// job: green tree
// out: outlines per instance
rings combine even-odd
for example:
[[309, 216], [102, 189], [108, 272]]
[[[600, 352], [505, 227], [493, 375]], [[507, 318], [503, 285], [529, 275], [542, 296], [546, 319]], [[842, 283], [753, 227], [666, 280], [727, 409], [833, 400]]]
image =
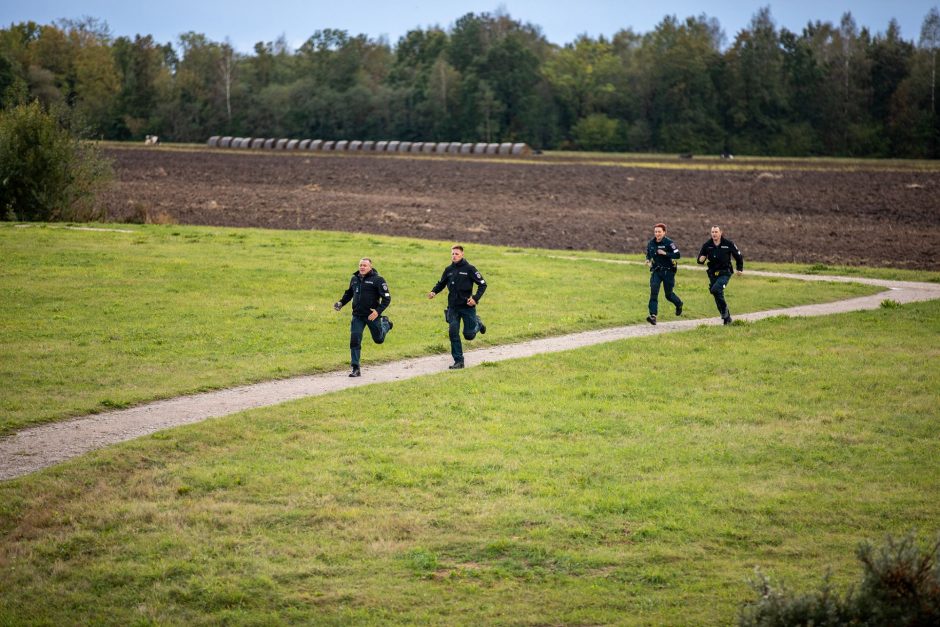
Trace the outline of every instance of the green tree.
[[749, 154], [775, 155], [783, 146], [782, 127], [788, 116], [788, 95], [785, 84], [783, 51], [769, 7], [764, 7], [754, 15], [748, 28], [739, 32], [733, 45], [726, 54], [726, 76], [724, 94], [727, 101], [727, 126], [731, 135], [729, 150]]
[[655, 146], [662, 150], [682, 152], [719, 152], [723, 147], [724, 141], [719, 108], [719, 92], [717, 83], [722, 61], [719, 52], [722, 36], [718, 22], [704, 15], [687, 19], [681, 23], [673, 16], [665, 18], [654, 31], [645, 36], [640, 52], [644, 68], [643, 93], [645, 112]]
[[110, 163], [101, 158], [93, 144], [80, 141], [67, 129], [64, 116], [47, 112], [39, 102], [35, 100], [29, 104], [20, 104], [0, 112], [0, 218], [7, 220], [47, 221], [62, 220], [85, 220], [98, 218], [102, 215], [95, 205], [96, 195], [111, 177]]
[[934, 6], [928, 13], [922, 24], [919, 43], [920, 47], [929, 52], [931, 63], [930, 85], [931, 103], [931, 112], [936, 114], [936, 62], [937, 50], [940, 49], [940, 11]]
[[586, 36], [581, 36], [573, 43], [565, 46], [549, 58], [543, 66], [542, 71], [554, 90], [561, 107], [569, 119], [580, 120], [593, 113], [610, 110], [610, 102], [616, 90], [615, 85], [622, 70], [620, 58], [615, 55], [613, 45], [602, 38], [594, 40]]

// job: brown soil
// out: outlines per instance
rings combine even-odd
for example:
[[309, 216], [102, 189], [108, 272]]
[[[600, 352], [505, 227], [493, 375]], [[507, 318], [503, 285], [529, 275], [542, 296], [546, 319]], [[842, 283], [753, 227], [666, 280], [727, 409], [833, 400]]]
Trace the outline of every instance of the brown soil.
[[141, 219], [206, 225], [356, 231], [442, 240], [533, 247], [641, 253], [656, 221], [667, 222], [670, 235], [689, 257], [707, 240], [710, 225], [719, 223], [750, 260], [881, 266], [940, 270], [940, 169], [925, 170], [912, 167], [844, 169], [827, 165], [805, 170], [806, 162], [767, 171], [781, 162], [734, 163], [735, 170], [675, 168], [680, 162], [663, 159], [664, 168], [634, 167], [628, 163], [601, 164], [582, 159], [535, 156], [524, 159], [498, 159], [236, 151], [111, 148], [105, 152], [115, 160], [117, 183], [104, 199], [108, 213], [115, 221]]

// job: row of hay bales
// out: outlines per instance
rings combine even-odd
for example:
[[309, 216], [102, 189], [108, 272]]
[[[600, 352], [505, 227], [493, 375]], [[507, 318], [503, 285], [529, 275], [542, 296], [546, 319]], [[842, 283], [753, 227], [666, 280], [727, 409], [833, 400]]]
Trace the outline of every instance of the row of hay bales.
[[213, 136], [208, 139], [207, 146], [215, 148], [229, 148], [339, 152], [368, 152], [448, 154], [526, 155], [532, 152], [528, 144], [507, 142], [501, 143], [421, 142], [397, 141], [354, 141], [341, 140], [335, 141], [262, 138], [253, 138], [222, 136]]

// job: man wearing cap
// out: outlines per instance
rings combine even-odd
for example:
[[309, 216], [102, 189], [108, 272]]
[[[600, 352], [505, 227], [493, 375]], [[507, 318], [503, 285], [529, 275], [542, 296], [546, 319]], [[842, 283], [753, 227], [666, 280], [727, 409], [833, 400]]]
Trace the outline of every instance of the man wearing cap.
[[677, 261], [680, 257], [680, 253], [676, 245], [670, 238], [666, 237], [666, 224], [659, 223], [654, 226], [654, 237], [647, 243], [646, 258], [646, 263], [650, 270], [650, 299], [648, 305], [649, 314], [646, 320], [653, 325], [657, 324], [658, 304], [658, 297], [661, 284], [664, 288], [665, 298], [675, 306], [675, 312], [677, 316], [681, 316], [683, 308], [683, 301], [673, 292], [675, 284], [675, 276], [677, 269]]
[[[464, 259], [464, 250], [462, 246], [456, 245], [451, 248], [451, 264], [444, 269], [441, 278], [428, 294], [427, 298], [432, 299], [446, 287], [448, 288], [448, 307], [445, 311], [445, 319], [449, 325], [449, 337], [451, 344], [451, 351], [454, 362], [449, 369], [464, 369], [464, 358], [460, 336], [460, 322], [463, 321], [463, 337], [469, 341], [475, 338], [477, 333], [486, 334], [486, 327], [476, 313], [476, 307], [486, 290], [487, 285], [480, 272], [472, 265]], [[478, 286], [476, 294], [472, 294], [474, 285]]]
[[350, 328], [351, 371], [349, 377], [361, 377], [360, 363], [361, 345], [364, 328], [368, 325], [373, 341], [377, 344], [382, 344], [394, 324], [383, 313], [390, 303], [391, 299], [387, 283], [372, 266], [372, 261], [368, 258], [361, 258], [358, 271], [353, 273], [348, 288], [340, 299], [333, 306], [336, 312], [352, 299], [352, 318]]
[[710, 291], [713, 296], [720, 315], [725, 325], [731, 324], [732, 320], [724, 295], [724, 290], [735, 271], [731, 263], [732, 257], [735, 261], [738, 274], [743, 272], [744, 263], [742, 253], [732, 241], [724, 237], [720, 226], [712, 226], [711, 231], [711, 237], [702, 247], [697, 260], [698, 265], [704, 264], [707, 260], [707, 272], [710, 284]]

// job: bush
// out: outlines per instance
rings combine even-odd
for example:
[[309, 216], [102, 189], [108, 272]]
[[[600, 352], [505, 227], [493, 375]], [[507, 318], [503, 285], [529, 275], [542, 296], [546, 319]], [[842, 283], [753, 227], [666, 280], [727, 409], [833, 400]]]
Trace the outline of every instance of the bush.
[[759, 580], [754, 584], [758, 597], [757, 601], [745, 604], [738, 624], [745, 627], [757, 626], [766, 627], [801, 625], [827, 626], [846, 625], [885, 625], [915, 627], [940, 624], [940, 541], [934, 544], [931, 551], [922, 554], [912, 535], [898, 542], [889, 537], [885, 546], [877, 551], [867, 542], [858, 549], [857, 555], [863, 566], [863, 579], [857, 590], [850, 589], [843, 599], [831, 586], [828, 573], [817, 591], [804, 594], [791, 593], [782, 587], [776, 589], [766, 577], [758, 573]]
[[95, 206], [95, 196], [112, 177], [111, 163], [102, 158], [94, 146], [73, 136], [64, 120], [47, 111], [36, 101], [30, 104], [21, 104], [0, 112], [0, 219], [36, 221], [76, 220], [81, 221], [99, 218], [102, 214]]
[[603, 151], [622, 150], [624, 147], [622, 123], [603, 114], [591, 114], [577, 122], [572, 129], [572, 137], [580, 149], [591, 151]]

